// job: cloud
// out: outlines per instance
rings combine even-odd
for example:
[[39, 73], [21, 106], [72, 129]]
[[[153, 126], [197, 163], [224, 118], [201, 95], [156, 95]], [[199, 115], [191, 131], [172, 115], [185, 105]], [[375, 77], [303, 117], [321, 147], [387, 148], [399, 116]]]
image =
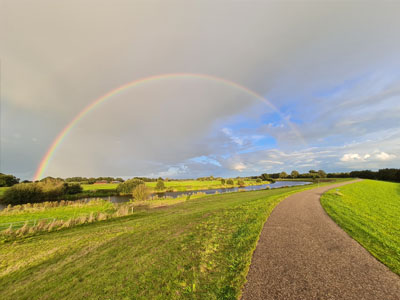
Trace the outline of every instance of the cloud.
[[384, 161], [393, 159], [397, 156], [393, 154], [388, 154], [384, 152], [380, 152], [375, 155], [377, 159]]
[[[248, 174], [261, 171], [319, 166], [328, 170], [359, 166], [377, 167], [397, 163], [400, 156], [399, 146], [388, 138], [397, 134], [400, 111], [399, 105], [400, 81], [399, 74], [400, 54], [398, 3], [358, 2], [307, 3], [256, 1], [200, 1], [196, 2], [178, 1], [110, 1], [58, 2], [41, 0], [33, 2], [5, 1], [0, 12], [0, 50], [2, 54], [1, 171], [28, 177], [32, 176], [43, 155], [59, 132], [89, 103], [110, 91], [130, 81], [158, 74], [182, 72], [204, 73], [235, 81], [267, 97], [289, 119], [298, 127], [308, 144], [304, 146], [291, 128], [264, 103], [231, 87], [213, 82], [188, 79], [153, 81], [122, 92], [90, 113], [70, 132], [55, 154], [45, 175], [62, 176], [82, 175], [87, 176], [113, 175], [130, 176], [147, 174], [190, 177], [214, 174], [231, 175], [235, 171]], [[346, 154], [360, 154], [361, 160], [341, 161]], [[192, 161], [198, 157], [207, 157], [209, 161]], [[363, 149], [372, 149], [366, 158]]]
[[353, 161], [359, 161], [364, 159], [358, 154], [356, 153], [350, 153], [348, 154], [344, 154], [342, 158], [340, 160], [344, 162]]

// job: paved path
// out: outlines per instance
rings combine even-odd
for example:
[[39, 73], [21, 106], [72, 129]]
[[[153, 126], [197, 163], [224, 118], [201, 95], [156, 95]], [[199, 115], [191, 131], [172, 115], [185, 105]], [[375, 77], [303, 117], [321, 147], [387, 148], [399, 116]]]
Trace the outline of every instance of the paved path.
[[295, 299], [355, 299], [359, 300], [366, 299], [381, 300], [400, 299], [400, 277], [392, 272], [373, 257], [361, 246], [336, 225], [325, 212], [320, 204], [319, 199], [322, 194], [329, 189], [343, 185], [348, 183], [343, 183], [322, 187], [294, 194], [281, 202], [271, 214], [264, 226], [253, 257], [242, 298], [244, 300], [264, 299], [284, 300]]

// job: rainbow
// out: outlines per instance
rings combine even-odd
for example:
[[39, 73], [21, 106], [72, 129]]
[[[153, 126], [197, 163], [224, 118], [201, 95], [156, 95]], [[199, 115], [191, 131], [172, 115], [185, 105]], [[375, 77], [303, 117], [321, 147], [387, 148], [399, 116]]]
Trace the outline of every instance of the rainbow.
[[206, 80], [216, 82], [236, 89], [264, 102], [265, 103], [284, 120], [293, 131], [302, 143], [306, 143], [296, 126], [283, 116], [277, 108], [268, 100], [259, 94], [235, 82], [222, 78], [210, 75], [193, 73], [169, 73], [165, 74], [157, 75], [135, 80], [127, 83], [110, 91], [109, 92], [93, 101], [77, 114], [63, 129], [54, 140], [41, 161], [35, 173], [33, 180], [38, 180], [43, 177], [43, 175], [48, 166], [51, 159], [55, 152], [67, 135], [74, 127], [77, 123], [98, 106], [127, 89], [146, 83], [167, 79], [182, 78], [189, 78]]

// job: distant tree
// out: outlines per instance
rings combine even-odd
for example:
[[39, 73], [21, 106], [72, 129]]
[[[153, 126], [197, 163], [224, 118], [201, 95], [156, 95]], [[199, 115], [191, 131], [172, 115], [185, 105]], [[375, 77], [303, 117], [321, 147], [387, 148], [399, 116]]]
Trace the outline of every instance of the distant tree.
[[260, 175], [260, 178], [265, 181], [268, 181], [270, 177], [267, 173], [264, 173]]
[[0, 187], [9, 187], [19, 183], [19, 180], [21, 179], [14, 177], [16, 176], [0, 173]]
[[144, 201], [148, 199], [150, 195], [150, 191], [148, 187], [143, 183], [144, 184], [140, 184], [133, 189], [132, 194], [133, 198], [138, 201]]
[[325, 172], [326, 171], [320, 170], [318, 170], [318, 174], [320, 178], [326, 178], [327, 176]]
[[262, 183], [262, 182], [261, 178], [257, 178], [256, 181], [258, 183]]
[[294, 169], [291, 173], [291, 177], [293, 178], [297, 178], [299, 176], [299, 172], [295, 170]]
[[243, 179], [239, 179], [237, 182], [237, 183], [239, 186], [240, 187], [244, 187], [245, 185], [245, 181]]
[[80, 184], [78, 183], [64, 183], [64, 194], [77, 194], [82, 192], [83, 190]]
[[221, 180], [221, 184], [224, 185], [225, 185], [226, 181], [223, 177]]
[[309, 170], [310, 175], [311, 174], [316, 173], [319, 173], [316, 171], [311, 169], [312, 170]]
[[165, 185], [163, 180], [158, 179], [157, 182], [156, 186], [156, 190], [163, 190], [165, 189]]
[[282, 171], [279, 175], [279, 178], [287, 178], [288, 177], [287, 173], [283, 171], [283, 173]]
[[138, 179], [132, 178], [134, 179], [127, 180], [124, 182], [119, 184], [116, 190], [118, 193], [123, 194], [131, 194], [135, 188], [139, 185], [144, 184], [144, 181], [140, 179]]
[[225, 182], [229, 185], [234, 185], [234, 181], [231, 179], [229, 179]]

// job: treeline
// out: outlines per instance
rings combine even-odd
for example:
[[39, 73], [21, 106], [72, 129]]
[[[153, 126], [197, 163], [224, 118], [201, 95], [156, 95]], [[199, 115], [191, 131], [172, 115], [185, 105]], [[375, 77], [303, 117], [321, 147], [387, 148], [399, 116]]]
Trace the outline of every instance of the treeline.
[[320, 170], [316, 171], [317, 170], [311, 170], [310, 169], [308, 173], [301, 173], [295, 170], [294, 170], [289, 174], [287, 174], [287, 173], [283, 171], [279, 173], [264, 173], [258, 176], [252, 177], [253, 178], [259, 178], [263, 180], [280, 179], [295, 179], [299, 178], [310, 179], [323, 178], [327, 178], [327, 174], [324, 170]]
[[380, 169], [377, 171], [366, 170], [360, 171], [353, 171], [349, 173], [350, 177], [355, 177], [367, 179], [380, 180], [398, 182], [400, 182], [400, 169], [391, 168], [387, 168], [385, 169]]
[[0, 187], [9, 187], [19, 183], [20, 179], [15, 177], [15, 176], [8, 174], [6, 174], [0, 173]]

